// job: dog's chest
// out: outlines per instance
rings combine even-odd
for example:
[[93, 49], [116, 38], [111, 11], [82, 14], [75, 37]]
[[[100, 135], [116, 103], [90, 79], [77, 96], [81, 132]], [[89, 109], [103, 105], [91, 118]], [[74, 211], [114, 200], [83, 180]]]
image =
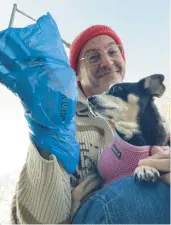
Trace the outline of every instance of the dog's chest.
[[131, 145], [123, 140], [115, 133], [113, 140], [109, 146], [102, 153], [99, 159], [98, 164], [98, 169], [101, 176], [106, 182], [106, 183], [110, 183], [112, 181], [120, 178], [126, 176], [132, 175], [135, 169], [138, 165], [139, 160], [140, 160], [149, 156], [149, 146], [142, 146], [140, 147]]

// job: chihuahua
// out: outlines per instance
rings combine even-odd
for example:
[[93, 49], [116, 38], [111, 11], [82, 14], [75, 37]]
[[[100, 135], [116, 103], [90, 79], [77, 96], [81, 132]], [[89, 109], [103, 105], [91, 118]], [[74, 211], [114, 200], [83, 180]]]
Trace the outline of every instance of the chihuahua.
[[165, 87], [163, 83], [164, 79], [164, 75], [160, 74], [154, 74], [134, 83], [120, 83], [111, 85], [108, 91], [102, 94], [92, 96], [88, 98], [89, 107], [93, 115], [100, 117], [108, 121], [110, 120], [114, 122], [115, 130], [113, 139], [109, 146], [102, 153], [99, 159], [98, 166], [97, 165], [98, 172], [94, 171], [87, 175], [85, 179], [72, 191], [72, 203], [73, 201], [71, 216], [72, 219], [77, 210], [83, 202], [86, 196], [94, 190], [99, 185], [103, 187], [115, 180], [125, 176], [134, 175], [137, 181], [155, 182], [160, 177], [160, 173], [156, 169], [149, 166], [138, 166], [138, 161], [150, 155], [150, 146], [156, 145], [161, 146], [167, 145], [168, 141], [168, 131], [154, 102], [154, 97], [161, 97], [165, 91]]

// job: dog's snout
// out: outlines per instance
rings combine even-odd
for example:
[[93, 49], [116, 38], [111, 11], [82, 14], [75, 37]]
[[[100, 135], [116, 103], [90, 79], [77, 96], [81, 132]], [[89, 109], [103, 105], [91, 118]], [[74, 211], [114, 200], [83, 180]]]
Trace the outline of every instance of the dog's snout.
[[88, 96], [88, 100], [91, 104], [92, 103], [95, 101], [95, 96], [90, 96], [89, 98]]

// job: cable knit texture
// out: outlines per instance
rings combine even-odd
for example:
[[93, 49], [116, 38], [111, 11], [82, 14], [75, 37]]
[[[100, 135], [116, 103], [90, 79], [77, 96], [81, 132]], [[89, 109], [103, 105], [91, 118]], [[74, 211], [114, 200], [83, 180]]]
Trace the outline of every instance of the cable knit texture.
[[70, 215], [71, 207], [71, 192], [82, 180], [88, 172], [90, 170], [97, 166], [98, 159], [105, 147], [111, 142], [113, 135], [113, 130], [109, 124], [102, 119], [93, 117], [88, 108], [87, 102], [85, 97], [81, 90], [79, 90], [79, 101], [77, 107], [76, 119], [77, 125], [77, 141], [79, 142], [81, 150], [79, 163], [74, 174], [68, 175], [54, 155], [51, 155], [49, 160], [43, 159], [34, 145], [30, 142], [27, 158], [20, 175], [19, 180], [16, 186], [16, 190], [11, 207], [11, 223], [34, 224], [38, 224], [42, 223], [47, 224], [67, 223], [66, 222]]

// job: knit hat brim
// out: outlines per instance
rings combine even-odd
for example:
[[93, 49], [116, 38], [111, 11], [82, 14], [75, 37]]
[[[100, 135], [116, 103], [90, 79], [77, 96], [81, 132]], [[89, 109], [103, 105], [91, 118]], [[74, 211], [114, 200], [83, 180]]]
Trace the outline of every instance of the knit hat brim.
[[[107, 35], [111, 37], [116, 43], [118, 45], [122, 46], [122, 49], [123, 47], [123, 45], [121, 40], [117, 34], [109, 27], [104, 25], [95, 25], [88, 28], [79, 34], [75, 39], [72, 44], [70, 48], [70, 66], [76, 71], [77, 68], [78, 58], [82, 49], [87, 42], [91, 39], [96, 36], [103, 35]], [[122, 54], [123, 59], [125, 60], [125, 56], [124, 49], [123, 48]]]

